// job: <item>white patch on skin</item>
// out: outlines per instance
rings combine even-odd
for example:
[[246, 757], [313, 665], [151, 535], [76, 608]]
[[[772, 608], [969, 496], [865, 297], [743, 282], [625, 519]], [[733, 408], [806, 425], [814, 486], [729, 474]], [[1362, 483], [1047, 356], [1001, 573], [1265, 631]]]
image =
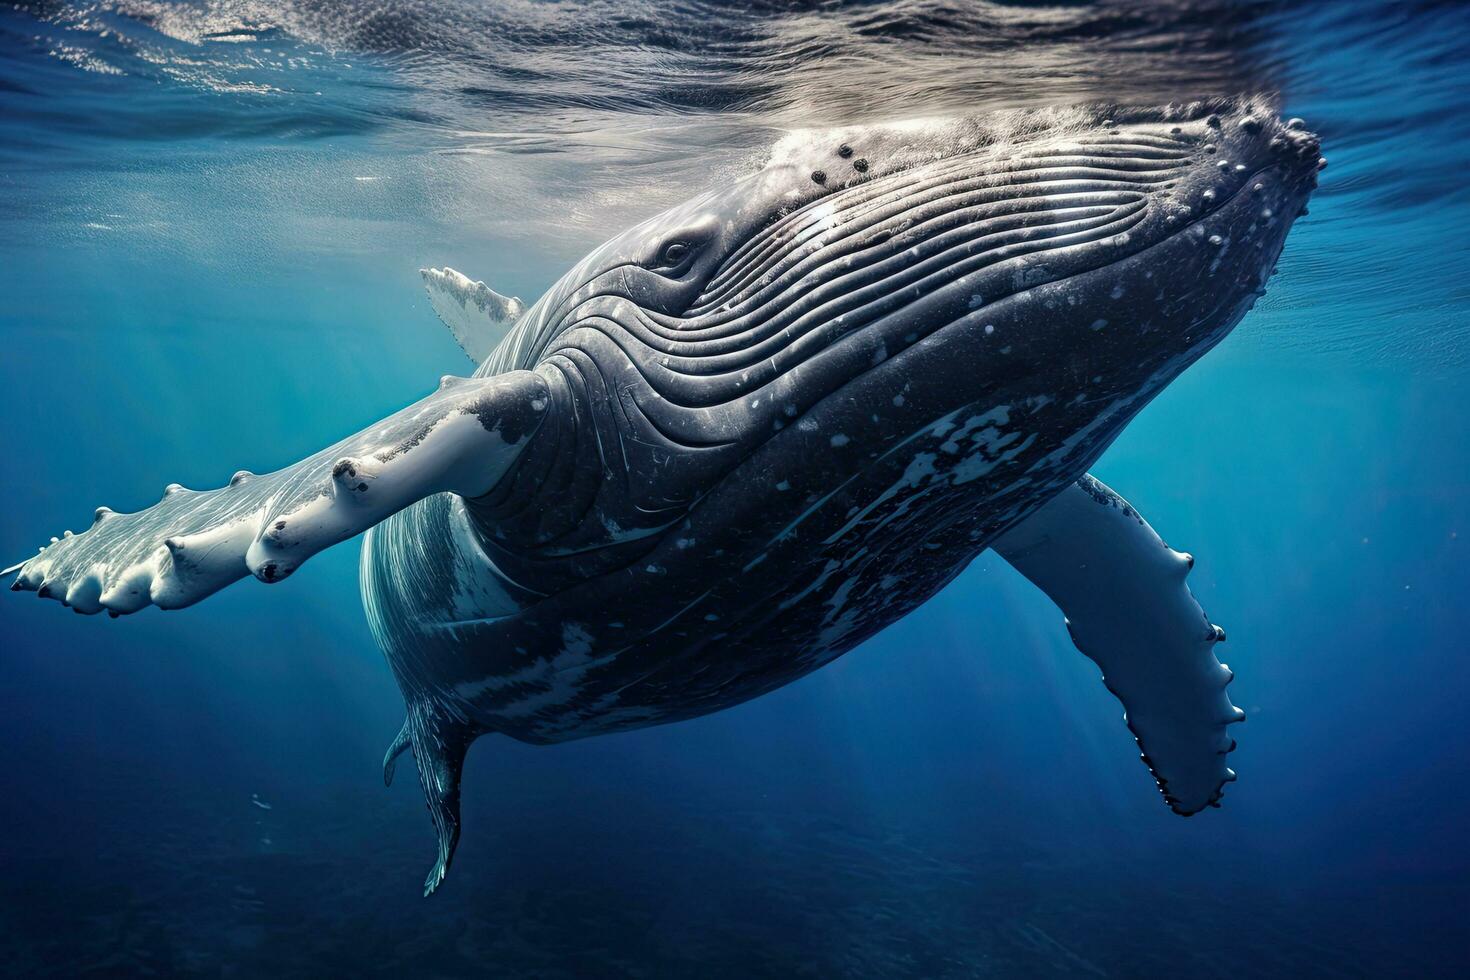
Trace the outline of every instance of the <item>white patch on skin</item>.
[[950, 438], [939, 447], [943, 452], [952, 454], [958, 451], [963, 440], [976, 438], [973, 434], [977, 428], [995, 423], [1004, 424], [1009, 421], [1009, 406], [1001, 406], [982, 415], [972, 416], [965, 421], [963, 425], [952, 431]]
[[563, 625], [562, 634], [562, 652], [559, 657], [571, 656], [585, 659], [590, 655], [592, 648], [592, 636], [582, 625], [574, 622], [568, 622]]
[[[838, 532], [824, 540], [825, 545], [833, 543], [871, 513], [873, 509], [892, 499], [905, 489], [917, 489], [936, 478], [938, 454], [929, 452], [919, 452], [913, 457], [898, 481], [865, 508], [848, 510], [849, 519]], [[907, 445], [926, 436], [940, 439], [960, 428], [956, 418], [961, 410], [956, 410], [928, 427], [919, 430], [887, 450], [881, 458], [891, 457]], [[816, 500], [772, 538], [770, 544], [777, 544], [791, 535], [799, 526], [861, 474], [856, 474]], [[980, 415], [971, 416], [965, 423], [966, 428], [958, 438], [968, 438], [973, 430], [991, 423], [1005, 424], [1010, 419], [1011, 405], [1002, 405]], [[749, 572], [766, 559], [768, 553], [763, 551], [744, 566], [743, 571]], [[1005, 458], [1012, 458], [1031, 444], [1029, 437], [1026, 442], [1013, 448]], [[974, 479], [967, 470], [961, 473], [968, 479]]]
[[779, 604], [779, 609], [784, 611], [795, 606], [812, 593], [821, 588], [832, 574], [840, 568], [840, 563], [835, 560], [828, 560], [820, 574], [808, 585], [800, 591], [790, 596]]
[[831, 544], [840, 539], [874, 510], [906, 489], [915, 489], [935, 476], [937, 453], [920, 452], [915, 455], [897, 482], [891, 486], [866, 506], [856, 511], [846, 524], [832, 535], [825, 539], [824, 544]]
[[842, 648], [848, 635], [858, 626], [858, 610], [850, 608], [843, 611], [837, 619], [824, 627], [819, 634], [818, 643], [824, 658], [833, 650]]
[[559, 723], [536, 725], [536, 731], [543, 736], [551, 737], [574, 731], [586, 733], [615, 730], [626, 727], [641, 727], [645, 723], [659, 717], [658, 709], [637, 706], [620, 708], [615, 707], [620, 700], [619, 692], [611, 692], [575, 712], [570, 712]]
[[824, 603], [832, 610], [825, 618], [829, 621], [845, 607], [852, 589], [857, 585], [859, 580], [856, 575], [845, 580]]
[[472, 702], [481, 695], [514, 686], [533, 685], [540, 689], [498, 708], [496, 714], [508, 718], [528, 717], [543, 710], [568, 704], [579, 695], [588, 672], [613, 661], [622, 652], [620, 648], [600, 657], [594, 656], [593, 637], [583, 624], [569, 621], [563, 624], [560, 650], [552, 657], [512, 673], [486, 678], [480, 681], [456, 685], [454, 692], [464, 700]]
[[[958, 453], [967, 442], [973, 445], [973, 452], [943, 476], [948, 477], [951, 486], [969, 482], [992, 471], [995, 467], [1016, 457], [1033, 443], [1036, 437], [1034, 433], [1023, 438], [1019, 432], [1001, 430], [996, 427], [1010, 421], [1010, 405], [1002, 405], [982, 414], [969, 417], [962, 425], [956, 425], [951, 416], [927, 430], [936, 437], [950, 436], [939, 448], [946, 453]], [[922, 486], [937, 481], [941, 476], [936, 466], [938, 455], [929, 451], [916, 454], [897, 481], [866, 506], [852, 513], [848, 521], [823, 543], [831, 545], [851, 531], [876, 509], [906, 491], [920, 490]]]
[[[1008, 444], [1014, 442], [1021, 434], [1017, 432], [1009, 432], [998, 438], [992, 439], [982, 445], [981, 450], [960, 462], [953, 470], [953, 484], [958, 485], [973, 481], [989, 473], [1002, 463], [1014, 458], [1030, 446], [1037, 437], [1036, 433], [1029, 434], [1010, 451], [994, 455]], [[998, 432], [995, 428], [987, 428], [981, 435]]]
[[532, 700], [538, 701], [538, 707], [555, 702], [548, 700], [545, 695], [561, 686], [568, 699], [576, 693], [576, 689], [558, 681], [559, 674], [592, 665], [592, 637], [581, 624], [570, 622], [563, 625], [561, 650], [549, 660], [541, 660], [514, 672], [487, 677], [478, 681], [461, 683], [455, 686], [454, 692], [466, 701], [472, 701], [484, 694], [509, 687], [534, 684], [544, 685], [548, 691], [535, 693], [517, 702], [503, 713], [510, 715], [531, 713], [535, 708], [522, 710], [521, 706]]

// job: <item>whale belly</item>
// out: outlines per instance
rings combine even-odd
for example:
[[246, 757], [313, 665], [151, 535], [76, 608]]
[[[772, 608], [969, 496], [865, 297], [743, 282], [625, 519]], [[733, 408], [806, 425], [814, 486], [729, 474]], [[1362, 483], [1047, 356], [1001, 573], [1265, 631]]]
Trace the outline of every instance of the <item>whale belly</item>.
[[[552, 742], [695, 717], [747, 700], [806, 675], [897, 620], [940, 590], [997, 536], [1080, 476], [1152, 392], [1107, 392], [1064, 402], [1028, 373], [976, 389], [981, 364], [933, 349], [908, 352], [869, 373], [756, 449], [631, 561], [548, 595], [520, 594], [486, 565], [451, 497], [428, 500], [381, 527], [365, 551], [364, 590], [374, 626], [408, 699], [431, 699], [479, 728], [534, 742]], [[928, 376], [934, 387], [903, 394], [914, 376]]]

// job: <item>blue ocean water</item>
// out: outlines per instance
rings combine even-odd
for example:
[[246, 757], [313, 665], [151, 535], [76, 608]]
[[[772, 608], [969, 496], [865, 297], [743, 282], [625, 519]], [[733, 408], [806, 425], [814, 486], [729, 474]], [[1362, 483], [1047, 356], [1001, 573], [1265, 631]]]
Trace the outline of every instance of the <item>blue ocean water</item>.
[[383, 789], [377, 767], [403, 706], [362, 617], [353, 543], [324, 553], [279, 587], [237, 586], [192, 609], [107, 621], [7, 593], [0, 603], [0, 733], [8, 779], [0, 811], [0, 974], [19, 976], [1453, 976], [1470, 969], [1470, 796], [1464, 613], [1470, 590], [1470, 184], [1470, 8], [1458, 3], [762, 3], [412, 3], [110, 0], [103, 3], [20, 3], [0, 10], [0, 387], [6, 403], [0, 557], [18, 561], [60, 528], [85, 526], [98, 503], [129, 511], [154, 500], [167, 482], [214, 487], [239, 468], [269, 470], [408, 402], [466, 363], [422, 296], [417, 269], [446, 263], [529, 300], [607, 235], [743, 167], [786, 128], [1097, 99], [1157, 101], [1266, 90], [1319, 131], [1331, 164], [1258, 310], [1138, 418], [1095, 470], [1198, 562], [1190, 585], [1229, 638], [1234, 700], [1248, 711], [1224, 807], [1185, 822], [1162, 807], [1112, 698], [1071, 645], [1055, 608], [999, 561], [982, 558], [933, 602], [833, 665], [753, 703], [693, 722], [546, 748], [486, 737], [472, 750], [465, 778], [465, 836], [448, 883], [431, 901], [418, 898], [433, 839], [414, 780]]

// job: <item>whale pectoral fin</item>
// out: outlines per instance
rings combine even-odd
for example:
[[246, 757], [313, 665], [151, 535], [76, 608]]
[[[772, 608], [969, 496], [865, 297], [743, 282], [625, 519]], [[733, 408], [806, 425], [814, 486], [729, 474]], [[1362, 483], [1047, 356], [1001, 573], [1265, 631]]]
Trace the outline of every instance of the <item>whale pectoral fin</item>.
[[514, 461], [546, 415], [551, 401], [545, 381], [533, 372], [519, 371], [488, 378], [445, 379], [435, 394], [290, 467], [260, 476], [241, 471], [219, 490], [193, 491], [171, 484], [158, 504], [128, 515], [99, 507], [91, 528], [77, 535], [69, 531], [22, 565], [12, 588], [60, 600], [80, 612], [131, 613], [151, 603], [167, 609], [187, 606], [249, 574], [269, 583], [282, 580], [312, 554], [361, 532], [417, 500], [444, 491], [476, 496], [489, 490]]
[[426, 703], [410, 704], [404, 728], [412, 748], [427, 806], [435, 827], [437, 842], [437, 858], [425, 881], [423, 895], [427, 897], [433, 893], [444, 880], [460, 838], [460, 788], [463, 765], [469, 746], [479, 733]]
[[1180, 815], [1190, 815], [1219, 801], [1224, 784], [1236, 778], [1224, 757], [1236, 746], [1225, 727], [1245, 718], [1224, 691], [1234, 675], [1215, 658], [1215, 645], [1225, 639], [1224, 631], [1212, 625], [1184, 582], [1194, 559], [1169, 548], [1128, 503], [1104, 485], [1087, 475], [993, 543], [993, 548], [1062, 609], [1075, 645], [1102, 669], [1106, 686], [1125, 706], [1125, 717], [1168, 804]]
[[432, 307], [439, 317], [451, 331], [462, 350], [476, 364], [482, 363], [507, 334], [526, 308], [520, 299], [500, 294], [481, 281], [475, 281], [452, 269], [420, 269]]

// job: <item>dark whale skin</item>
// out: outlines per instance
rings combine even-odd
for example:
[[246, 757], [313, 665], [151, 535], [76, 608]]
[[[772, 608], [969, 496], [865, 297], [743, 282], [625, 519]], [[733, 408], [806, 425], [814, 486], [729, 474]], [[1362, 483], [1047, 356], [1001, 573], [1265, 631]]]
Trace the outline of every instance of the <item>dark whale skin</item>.
[[[801, 364], [806, 403], [752, 393], [700, 412], [649, 397], [645, 368], [615, 331], [566, 328], [517, 366], [535, 366], [549, 381], [558, 410], [513, 472], [487, 497], [465, 503], [446, 496], [423, 501], [375, 529], [364, 550], [364, 588], [369, 614], [408, 701], [464, 741], [493, 730], [527, 742], [552, 742], [695, 717], [759, 696], [827, 663], [929, 599], [1003, 532], [1081, 476], [1133, 415], [1240, 320], [1263, 287], [1318, 166], [1315, 140], [1268, 120], [1265, 131], [1245, 106], [1192, 125], [1221, 148], [1192, 160], [1184, 187], [1227, 153], [1250, 162], [1203, 216], [1160, 225], [1168, 208], [1152, 206], [1132, 242], [1093, 242], [1002, 262], [980, 277], [1002, 297], [969, 309], [974, 280], [919, 294], [896, 313], [837, 339]], [[610, 304], [583, 291], [583, 315], [616, 320], [624, 296]], [[465, 604], [499, 589], [493, 616], [464, 616]], [[670, 437], [704, 424], [710, 435], [700, 443]], [[608, 524], [638, 533], [608, 537]]]

